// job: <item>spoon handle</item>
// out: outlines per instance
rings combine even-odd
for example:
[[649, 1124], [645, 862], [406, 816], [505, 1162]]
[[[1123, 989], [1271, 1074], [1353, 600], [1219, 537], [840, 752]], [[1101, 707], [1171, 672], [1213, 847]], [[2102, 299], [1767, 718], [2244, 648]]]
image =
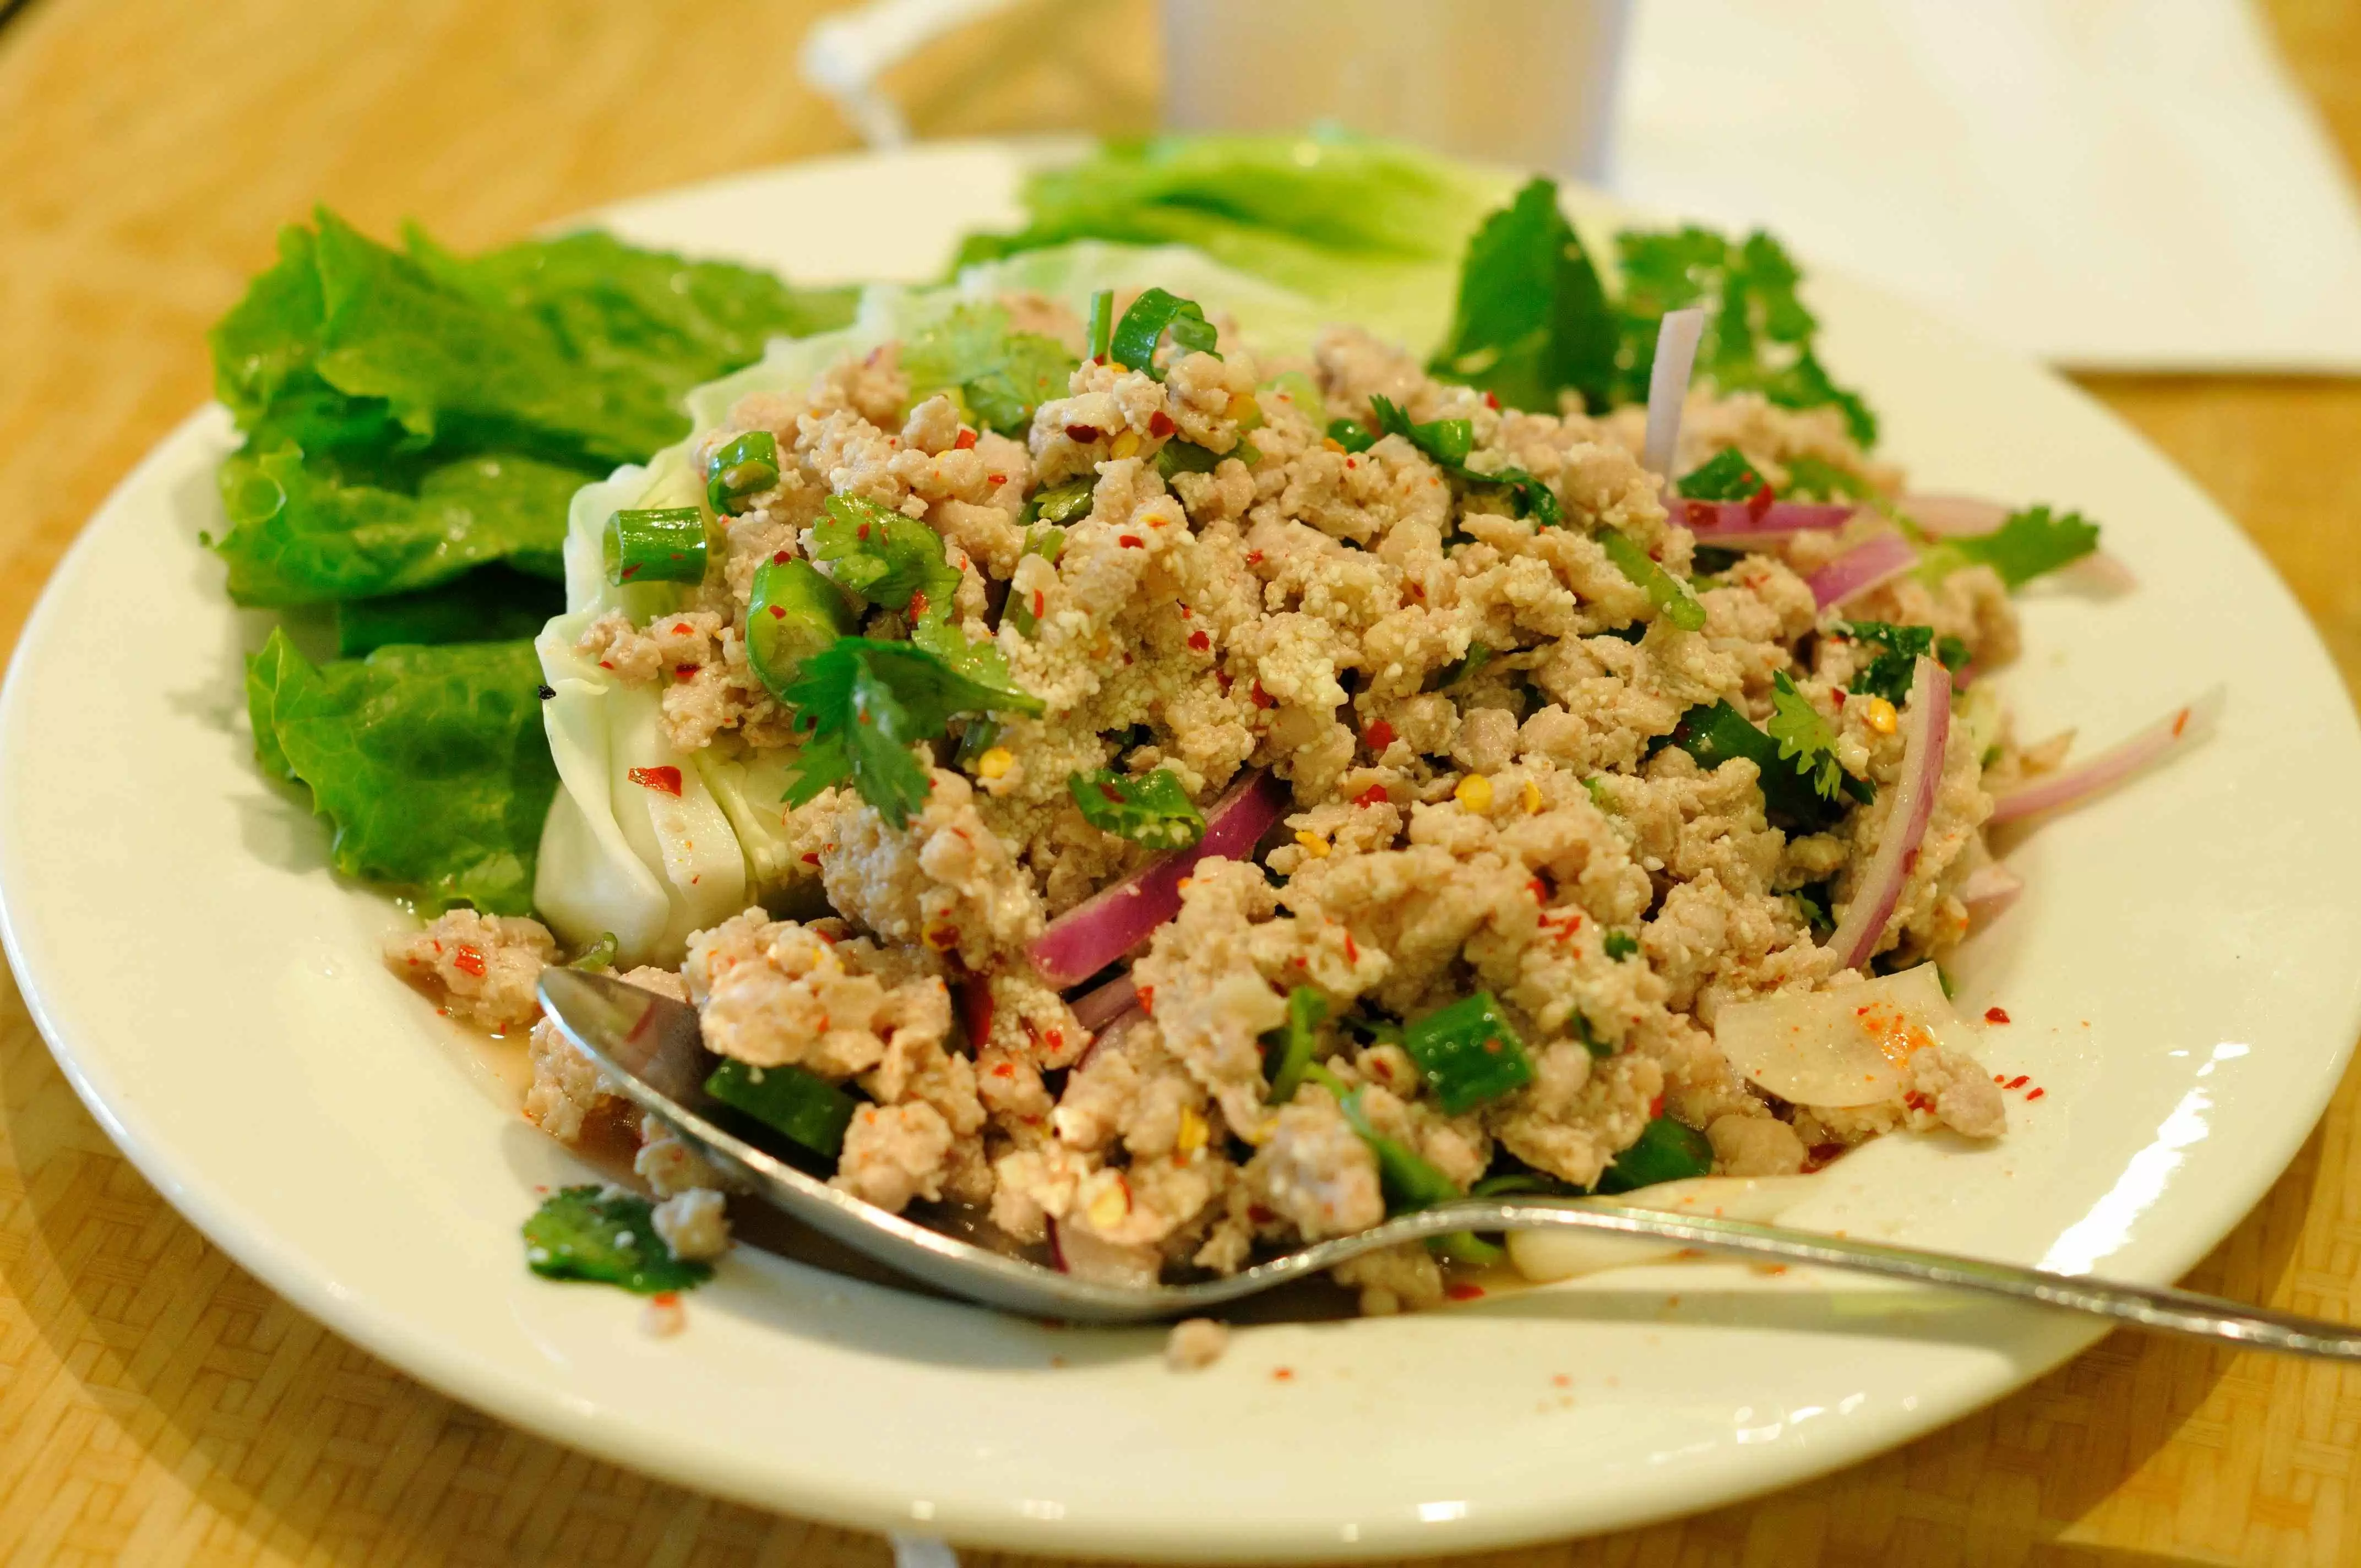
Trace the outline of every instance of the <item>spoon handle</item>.
[[2116, 1320], [2148, 1330], [2329, 1360], [2361, 1362], [2361, 1329], [2176, 1288], [2106, 1280], [1747, 1222], [1586, 1203], [1455, 1204], [1432, 1212], [1436, 1233], [1458, 1229], [1573, 1229], [1660, 1241], [1754, 1260], [1820, 1266], [2021, 1299]]

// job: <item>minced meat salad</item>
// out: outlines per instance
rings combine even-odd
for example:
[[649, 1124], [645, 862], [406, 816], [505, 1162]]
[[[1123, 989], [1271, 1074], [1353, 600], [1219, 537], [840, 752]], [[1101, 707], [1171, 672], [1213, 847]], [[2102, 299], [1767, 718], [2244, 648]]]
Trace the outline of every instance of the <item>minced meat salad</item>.
[[[1245, 310], [1137, 282], [1089, 292], [968, 286], [794, 379], [741, 378], [668, 456], [576, 500], [566, 609], [537, 643], [560, 781], [535, 873], [535, 918], [457, 906], [392, 945], [390, 962], [467, 1023], [532, 1032], [527, 1116], [565, 1142], [629, 1104], [537, 1014], [536, 975], [566, 955], [696, 1006], [722, 1069], [712, 1086], [862, 1199], [893, 1212], [956, 1204], [1074, 1270], [1137, 1279], [1217, 1272], [1466, 1191], [1614, 1191], [1684, 1177], [1793, 1175], [1894, 1129], [2002, 1136], [2004, 1097], [1946, 1004], [1935, 967], [2015, 889], [1985, 829], [2081, 792], [2057, 741], [2021, 747], [1983, 683], [2019, 652], [2011, 588], [2094, 551], [2096, 530], [2077, 517], [1906, 496], [1900, 472], [1867, 455], [1854, 399], [1805, 400], [1690, 370], [1711, 310], [1658, 309], [1639, 371], [1653, 397], [1587, 394], [1574, 376], [1518, 408], [1484, 374], [1482, 256], [1537, 222], [1543, 246], [1580, 251], [1541, 181], [1476, 236], [1451, 350], [1428, 361], [1351, 323], [1262, 353]], [[729, 1241], [719, 1180], [694, 1149], [646, 1119], [635, 1168], [660, 1201], [569, 1189], [584, 1225], [537, 1216], [534, 1266], [673, 1288]], [[1374, 1255], [1336, 1270], [1372, 1311], [1438, 1301], [1449, 1261], [1494, 1252], [1469, 1236]], [[581, 1235], [620, 1225], [620, 1257], [586, 1257]], [[2122, 753], [2083, 769], [2094, 787], [2125, 771]]]

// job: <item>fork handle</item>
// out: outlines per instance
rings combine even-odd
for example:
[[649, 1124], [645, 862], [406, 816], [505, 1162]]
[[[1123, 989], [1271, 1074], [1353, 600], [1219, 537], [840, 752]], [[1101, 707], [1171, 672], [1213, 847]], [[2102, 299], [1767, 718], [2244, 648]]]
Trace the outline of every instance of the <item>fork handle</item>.
[[1729, 1219], [1677, 1214], [1585, 1201], [1577, 1204], [1452, 1204], [1431, 1211], [1436, 1234], [1461, 1229], [1569, 1229], [1661, 1241], [1749, 1259], [1826, 1266], [2004, 1297], [2101, 1316], [2157, 1332], [2329, 1360], [2361, 1363], [2361, 1331], [2331, 1321], [2251, 1306], [2191, 1291], [2101, 1279]]

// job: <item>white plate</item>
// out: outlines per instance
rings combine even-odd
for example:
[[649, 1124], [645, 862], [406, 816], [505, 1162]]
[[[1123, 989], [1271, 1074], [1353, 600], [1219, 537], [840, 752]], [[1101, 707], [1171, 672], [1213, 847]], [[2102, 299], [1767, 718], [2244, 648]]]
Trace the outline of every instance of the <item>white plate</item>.
[[[211, 409], [151, 453], [109, 500], [55, 575], [0, 696], [0, 916], [28, 1003], [84, 1101], [162, 1193], [248, 1269], [342, 1333], [457, 1398], [589, 1451], [719, 1493], [833, 1520], [1049, 1552], [1276, 1559], [1449, 1552], [1630, 1524], [1784, 1485], [1897, 1443], [2018, 1387], [2090, 1339], [2081, 1321], [1827, 1278], [1675, 1265], [1399, 1320], [1256, 1328], [1207, 1373], [1167, 1373], [1154, 1332], [1064, 1332], [860, 1283], [742, 1249], [690, 1303], [687, 1333], [647, 1338], [629, 1297], [532, 1278], [516, 1232], [536, 1188], [582, 1174], [374, 956], [397, 911], [324, 873], [324, 834], [255, 772], [243, 720], [239, 659], [262, 625], [229, 609], [198, 532], [221, 526], [211, 474], [232, 433]], [[1832, 365], [1868, 389], [1920, 483], [2088, 508], [2143, 586], [2105, 604], [2037, 591], [2025, 600], [2029, 655], [2007, 678], [2034, 733], [2070, 721], [2104, 742], [2217, 681], [2230, 688], [2222, 733], [2163, 772], [2031, 835], [2011, 856], [2031, 891], [1959, 964], [1970, 1013], [2001, 1003], [2015, 1021], [1988, 1035], [1990, 1065], [2046, 1088], [1995, 1148], [1891, 1139], [1839, 1164], [1807, 1218], [1861, 1234], [2152, 1281], [2178, 1276], [2234, 1225], [2295, 1152], [2338, 1080], [2361, 1010], [2361, 837], [2350, 809], [2361, 744], [2344, 689], [2293, 601], [2233, 526], [2161, 458], [2071, 387], [1867, 291], [1830, 280], [1817, 287]], [[626, 205], [608, 216], [630, 236], [779, 265], [799, 279], [924, 274], [961, 228], [1011, 217], [1012, 151], [972, 146], [799, 167]]]

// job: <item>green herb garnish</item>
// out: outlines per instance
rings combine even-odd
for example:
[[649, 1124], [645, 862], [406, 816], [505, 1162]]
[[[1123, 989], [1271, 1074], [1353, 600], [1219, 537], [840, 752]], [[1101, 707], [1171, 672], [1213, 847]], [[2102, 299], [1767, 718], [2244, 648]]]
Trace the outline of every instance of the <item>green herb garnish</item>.
[[795, 806], [807, 803], [826, 788], [848, 783], [896, 829], [923, 805], [929, 784], [928, 774], [910, 749], [918, 741], [944, 737], [953, 715], [994, 711], [1039, 715], [1041, 700], [1012, 686], [976, 680], [934, 652], [912, 644], [847, 636], [804, 660], [785, 696], [796, 711], [796, 728], [807, 737], [794, 763], [785, 799]]
[[2011, 590], [2095, 551], [2101, 530], [2076, 511], [2055, 516], [2048, 506], [2037, 506], [2012, 514], [1999, 529], [1986, 535], [1942, 539], [1927, 551], [1916, 570], [1921, 580], [1933, 582], [1965, 565], [1990, 565]]
[[1737, 447], [1725, 447], [1712, 458], [1680, 479], [1675, 488], [1678, 496], [1687, 499], [1712, 501], [1743, 501], [1752, 499], [1770, 486]]
[[1070, 795], [1090, 825], [1147, 847], [1176, 850], [1195, 845], [1205, 831], [1202, 816], [1188, 797], [1178, 778], [1167, 769], [1159, 768], [1144, 774], [1124, 774], [1104, 768], [1069, 776]]
[[1063, 395], [1077, 361], [1062, 344], [1044, 334], [1013, 330], [1008, 312], [997, 304], [965, 302], [904, 342], [899, 363], [909, 378], [912, 403], [939, 393], [951, 393], [975, 423], [1007, 436], [1022, 438], [1040, 403]]
[[675, 1258], [654, 1228], [652, 1205], [646, 1199], [617, 1188], [582, 1185], [565, 1188], [549, 1197], [522, 1227], [530, 1268], [545, 1278], [609, 1283], [642, 1295], [688, 1289], [711, 1277], [708, 1264]]
[[1618, 343], [1616, 326], [1596, 269], [1559, 206], [1556, 183], [1538, 177], [1525, 185], [1508, 206], [1490, 214], [1470, 237], [1462, 265], [1453, 324], [1428, 368], [1440, 377], [1488, 389], [1510, 408], [1554, 413], [1561, 390], [1574, 389], [1591, 411], [1606, 408], [1611, 394]]
[[[1669, 742], [1689, 752], [1704, 769], [1711, 770], [1738, 756], [1756, 762], [1767, 815], [1777, 820], [1813, 828], [1828, 824], [1841, 808], [1841, 803], [1821, 795], [1810, 775], [1799, 770], [1796, 761], [1781, 757], [1780, 742], [1756, 727], [1725, 700], [1689, 708], [1669, 737]], [[1874, 797], [1872, 785], [1840, 771], [1839, 789], [1856, 802], [1866, 803]]]
[[1611, 930], [1603, 938], [1604, 950], [1610, 959], [1620, 960], [1636, 955], [1641, 948], [1636, 938], [1627, 932]]
[[1403, 409], [1380, 394], [1369, 400], [1380, 433], [1399, 434], [1435, 463], [1446, 475], [1470, 484], [1504, 486], [1510, 490], [1517, 516], [1532, 515], [1541, 525], [1556, 525], [1564, 521], [1563, 508], [1553, 489], [1521, 468], [1510, 467], [1485, 474], [1465, 466], [1473, 449], [1473, 422], [1460, 418], [1413, 423]]
[[845, 1132], [858, 1108], [858, 1102], [843, 1090], [803, 1068], [793, 1064], [762, 1068], [725, 1058], [707, 1080], [704, 1088], [709, 1096], [752, 1118], [805, 1148], [832, 1160], [840, 1150]]
[[1782, 493], [1787, 498], [1827, 500], [1872, 499], [1874, 493], [1869, 484], [1848, 470], [1819, 458], [1806, 455], [1785, 460], [1789, 481]]
[[1834, 754], [1837, 737], [1833, 727], [1784, 671], [1773, 674], [1773, 713], [1764, 729], [1778, 744], [1778, 757], [1793, 763], [1795, 772], [1806, 780], [1822, 801], [1837, 802], [1847, 776]]
[[1289, 993], [1287, 1020], [1281, 1026], [1262, 1036], [1264, 1060], [1270, 1085], [1266, 1103], [1283, 1104], [1291, 1100], [1313, 1063], [1318, 1028], [1326, 1017], [1327, 1004], [1318, 992], [1307, 986], [1296, 986]]
[[814, 529], [815, 558], [832, 566], [832, 582], [863, 599], [897, 611], [910, 611], [914, 597], [924, 596], [916, 614], [949, 606], [961, 583], [961, 573], [950, 565], [941, 536], [925, 523], [863, 498], [840, 494], [828, 497]]

